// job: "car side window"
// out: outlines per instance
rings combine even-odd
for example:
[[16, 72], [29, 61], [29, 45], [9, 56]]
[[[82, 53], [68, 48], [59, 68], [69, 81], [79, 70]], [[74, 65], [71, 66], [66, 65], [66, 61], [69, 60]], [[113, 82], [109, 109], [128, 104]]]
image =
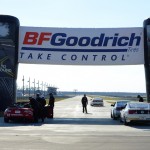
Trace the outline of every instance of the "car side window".
[[127, 105], [126, 103], [124, 106], [124, 110], [127, 106]]

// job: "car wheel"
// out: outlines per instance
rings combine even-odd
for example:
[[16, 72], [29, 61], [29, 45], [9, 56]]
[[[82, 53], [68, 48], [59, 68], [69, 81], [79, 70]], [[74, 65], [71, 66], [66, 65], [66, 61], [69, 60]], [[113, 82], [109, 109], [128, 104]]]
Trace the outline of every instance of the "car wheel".
[[7, 123], [9, 122], [9, 119], [8, 118], [4, 118], [4, 122]]
[[117, 120], [117, 116], [116, 118], [113, 112], [112, 118], [113, 116], [113, 120]]
[[121, 116], [120, 119], [120, 123], [122, 123], [123, 122]]
[[113, 118], [112, 113], [111, 114], [111, 118]]
[[116, 118], [113, 114], [113, 120], [117, 120], [117, 116]]
[[124, 118], [124, 125], [128, 126], [129, 124], [126, 120], [125, 116]]

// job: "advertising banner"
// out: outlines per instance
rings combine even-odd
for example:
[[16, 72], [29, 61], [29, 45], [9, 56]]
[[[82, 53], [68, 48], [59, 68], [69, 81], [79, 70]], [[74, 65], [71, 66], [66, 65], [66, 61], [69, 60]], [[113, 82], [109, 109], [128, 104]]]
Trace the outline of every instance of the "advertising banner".
[[138, 27], [132, 28], [57, 28], [35, 27], [28, 27], [20, 26], [19, 43], [19, 49], [18, 58], [20, 63], [43, 64], [48, 64], [71, 65], [129, 65], [144, 64], [144, 55], [143, 32], [143, 28]]
[[19, 24], [19, 20], [16, 18], [12, 16], [2, 15], [0, 15], [0, 111], [3, 111], [9, 106], [16, 101], [16, 84], [18, 65], [18, 42]]

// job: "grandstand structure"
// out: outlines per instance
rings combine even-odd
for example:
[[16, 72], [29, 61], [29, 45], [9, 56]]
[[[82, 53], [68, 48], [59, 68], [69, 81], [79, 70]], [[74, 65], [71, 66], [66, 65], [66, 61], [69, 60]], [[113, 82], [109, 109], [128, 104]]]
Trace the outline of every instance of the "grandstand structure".
[[51, 87], [47, 87], [47, 94], [53, 93], [51, 94], [56, 95], [57, 95], [57, 89], [59, 88], [55, 87], [49, 86]]

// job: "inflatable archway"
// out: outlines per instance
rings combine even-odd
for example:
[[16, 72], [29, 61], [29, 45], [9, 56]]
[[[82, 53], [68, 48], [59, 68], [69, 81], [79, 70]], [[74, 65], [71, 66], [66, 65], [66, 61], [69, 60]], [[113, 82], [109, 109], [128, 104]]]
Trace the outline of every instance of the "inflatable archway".
[[2, 111], [8, 106], [16, 100], [16, 82], [17, 78], [18, 60], [18, 43], [19, 25], [19, 21], [17, 18], [10, 16], [2, 16], [4, 15], [0, 16], [0, 111]]
[[16, 97], [16, 84], [18, 63], [45, 64], [52, 64], [75, 65], [133, 65], [144, 64], [145, 66], [146, 79], [147, 95], [147, 101], [149, 102], [150, 80], [149, 76], [150, 72], [149, 61], [150, 61], [149, 57], [150, 41], [149, 34], [150, 36], [150, 23], [149, 19], [144, 22], [144, 32], [142, 27], [128, 28], [57, 28], [35, 27], [25, 27], [19, 25], [19, 21], [16, 17], [4, 15], [0, 15], [0, 81], [0, 111], [2, 111], [9, 105], [15, 101]]

